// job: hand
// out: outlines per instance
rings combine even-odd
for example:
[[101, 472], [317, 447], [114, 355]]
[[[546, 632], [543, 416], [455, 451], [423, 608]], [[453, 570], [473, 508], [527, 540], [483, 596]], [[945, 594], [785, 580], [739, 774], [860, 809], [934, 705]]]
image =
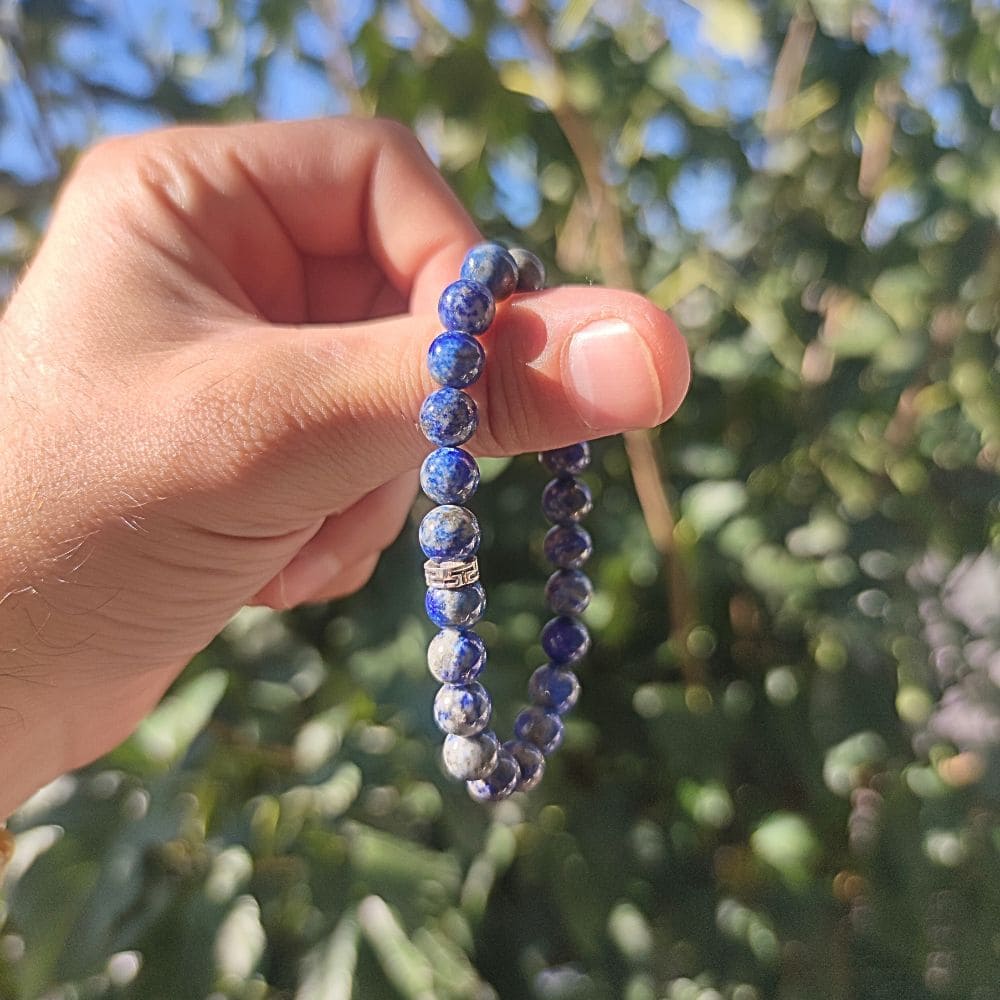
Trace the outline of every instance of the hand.
[[[60, 197], [46, 239], [7, 310], [0, 331], [0, 636], [0, 818], [56, 774], [92, 760], [125, 738], [194, 654], [247, 602], [281, 608], [341, 596], [362, 586], [401, 527], [414, 497], [417, 468], [428, 449], [415, 417], [431, 383], [425, 367], [426, 347], [439, 330], [436, 299], [480, 235], [408, 130], [392, 123], [337, 119], [299, 123], [180, 128], [102, 143], [83, 156]], [[481, 406], [474, 450], [496, 455], [538, 450], [663, 421], [679, 406], [690, 372], [683, 342], [665, 315], [638, 295], [596, 288], [566, 288], [508, 300], [485, 339], [488, 373], [470, 390]]]

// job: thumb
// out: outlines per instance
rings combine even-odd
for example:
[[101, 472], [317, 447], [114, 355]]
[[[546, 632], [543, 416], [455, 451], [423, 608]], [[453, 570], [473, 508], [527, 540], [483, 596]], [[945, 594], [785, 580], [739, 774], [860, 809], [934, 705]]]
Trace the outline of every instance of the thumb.
[[[231, 414], [243, 407], [244, 419], [253, 421], [221, 454], [235, 447], [245, 456], [249, 439], [269, 474], [253, 478], [259, 488], [294, 484], [295, 496], [270, 499], [307, 520], [344, 509], [372, 489], [419, 465], [431, 447], [418, 426], [418, 412], [425, 396], [438, 387], [426, 371], [426, 349], [441, 329], [437, 316], [421, 314], [351, 325], [263, 328], [241, 342], [240, 354], [221, 359], [231, 372], [212, 384], [226, 393], [225, 411]], [[687, 390], [690, 368], [686, 344], [667, 315], [638, 294], [591, 287], [561, 287], [500, 302], [493, 325], [480, 339], [487, 356], [483, 375], [467, 391], [478, 407], [479, 428], [465, 447], [477, 454], [498, 456], [550, 449], [582, 440], [659, 424], [674, 413]]]

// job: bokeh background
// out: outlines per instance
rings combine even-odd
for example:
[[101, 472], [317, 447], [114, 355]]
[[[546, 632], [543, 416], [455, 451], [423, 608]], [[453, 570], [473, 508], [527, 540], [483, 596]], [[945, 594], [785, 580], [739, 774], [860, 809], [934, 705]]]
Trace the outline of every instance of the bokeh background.
[[[1000, 4], [992, 0], [508, 0], [495, 4], [448, 0], [0, 0], [0, 281], [6, 294], [43, 231], [53, 196], [79, 150], [98, 136], [181, 122], [378, 113], [409, 123], [487, 233], [536, 248], [558, 280], [636, 287], [673, 315], [690, 342], [695, 380], [681, 413], [656, 433], [598, 442], [594, 470], [597, 598], [587, 616], [597, 638], [564, 746], [534, 797], [483, 810], [442, 775], [423, 650], [428, 639], [414, 521], [357, 597], [282, 615], [249, 608], [191, 665], [153, 716], [115, 753], [38, 794], [10, 823], [19, 843], [0, 903], [0, 998], [105, 998], [665, 1000], [1000, 998], [1000, 647], [998, 293], [1000, 278]], [[487, 486], [478, 496], [490, 606], [485, 624], [500, 731], [507, 731], [541, 651], [540, 467], [525, 457], [486, 463]]]

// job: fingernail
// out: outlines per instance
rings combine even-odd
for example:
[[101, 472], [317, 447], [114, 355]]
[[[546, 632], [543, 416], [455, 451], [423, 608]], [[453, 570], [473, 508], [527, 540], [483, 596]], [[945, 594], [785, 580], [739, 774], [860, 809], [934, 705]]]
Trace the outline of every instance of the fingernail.
[[623, 319], [600, 319], [578, 330], [570, 337], [567, 364], [567, 387], [580, 416], [591, 429], [610, 432], [654, 425], [661, 417], [663, 402], [660, 380], [650, 349], [634, 327]]
[[343, 568], [341, 560], [328, 553], [314, 552], [298, 556], [289, 563], [281, 574], [280, 587], [282, 602], [288, 607], [295, 607], [329, 584]]

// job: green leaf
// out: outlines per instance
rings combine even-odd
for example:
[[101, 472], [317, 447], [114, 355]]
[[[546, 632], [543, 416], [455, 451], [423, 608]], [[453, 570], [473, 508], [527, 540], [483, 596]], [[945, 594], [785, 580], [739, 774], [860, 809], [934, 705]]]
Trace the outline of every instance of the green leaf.
[[129, 742], [149, 761], [162, 766], [168, 766], [178, 761], [187, 751], [191, 744], [208, 722], [226, 690], [230, 678], [221, 670], [209, 670], [178, 687], [174, 694], [168, 695], [154, 711], [139, 726]]

